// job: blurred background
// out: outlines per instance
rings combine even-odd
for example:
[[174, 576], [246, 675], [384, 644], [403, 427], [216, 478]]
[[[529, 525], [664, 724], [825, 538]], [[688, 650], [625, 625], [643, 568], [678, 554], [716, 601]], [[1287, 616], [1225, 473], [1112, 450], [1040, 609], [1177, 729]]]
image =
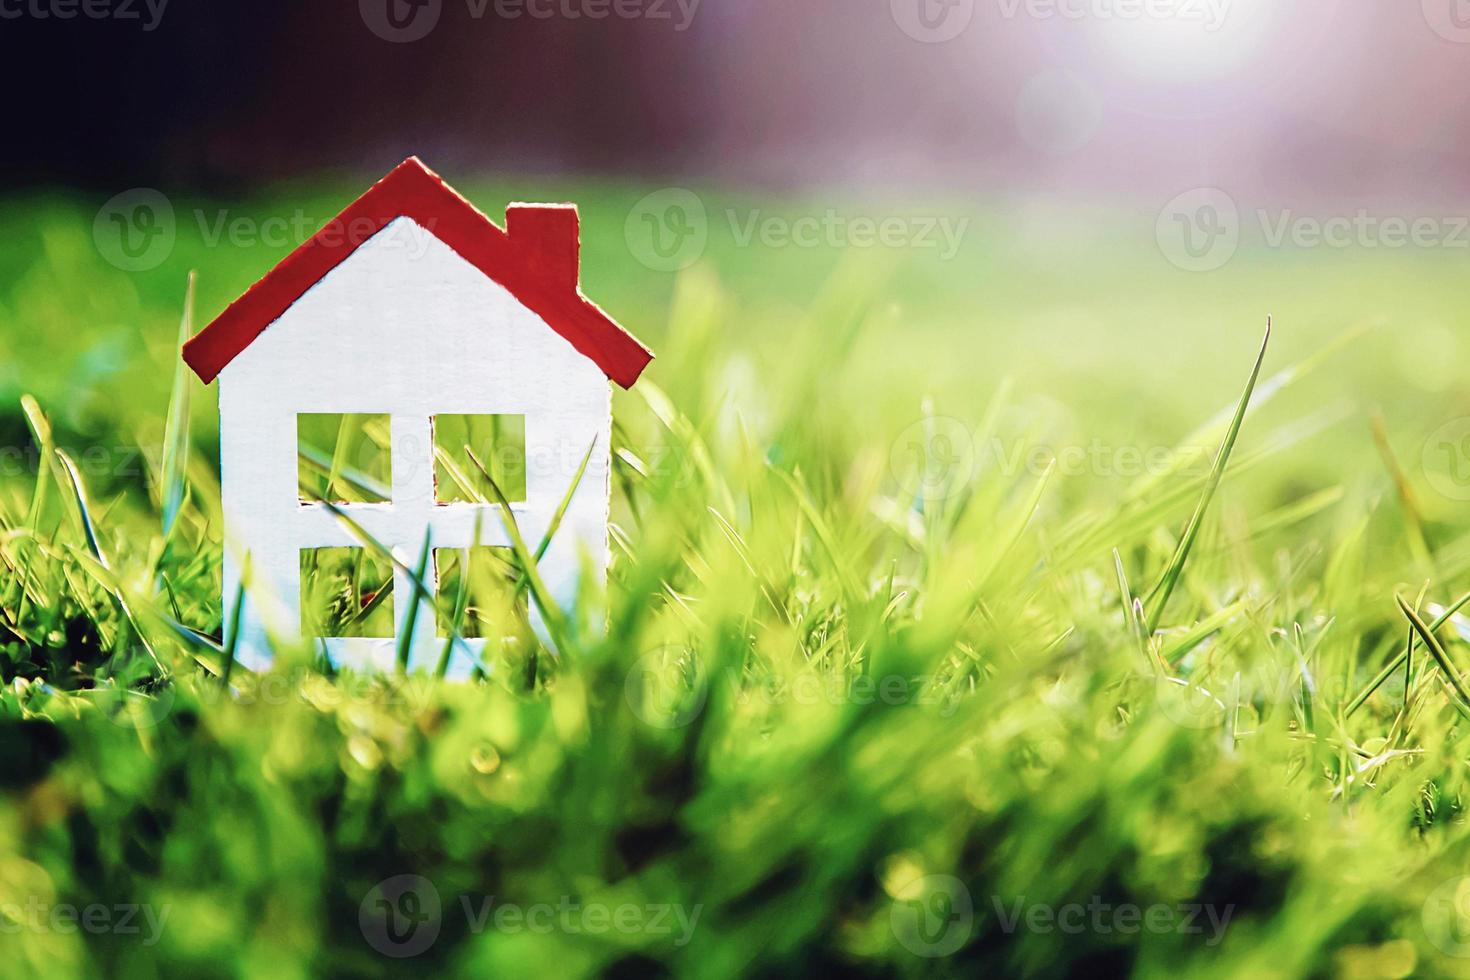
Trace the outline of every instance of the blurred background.
[[[160, 430], [186, 274], [199, 270], [198, 323], [206, 322], [393, 165], [416, 153], [497, 219], [510, 200], [576, 200], [584, 215], [584, 289], [660, 353], [650, 377], [686, 404], [735, 405], [755, 423], [788, 374], [811, 370], [791, 357], [790, 337], [811, 335], [835, 416], [885, 441], [931, 409], [974, 423], [1003, 379], [1016, 386], [1018, 427], [1055, 445], [1171, 444], [1231, 397], [1270, 313], [1279, 327], [1268, 368], [1302, 361], [1351, 336], [1356, 349], [1286, 411], [1345, 419], [1353, 450], [1373, 454], [1367, 419], [1378, 410], [1401, 455], [1417, 459], [1426, 432], [1470, 413], [1470, 390], [1457, 379], [1470, 300], [1470, 100], [1470, 4], [1457, 0], [1373, 4], [1316, 0], [348, 0], [335, 3], [188, 3], [166, 0], [0, 0], [0, 65], [10, 125], [0, 165], [0, 405], [33, 392], [77, 433]], [[211, 397], [195, 402], [202, 439], [214, 428]], [[1408, 387], [1425, 394], [1411, 409], [1401, 402]]]
[[1244, 194], [1419, 195], [1428, 181], [1459, 194], [1470, 189], [1470, 104], [1458, 97], [1470, 75], [1470, 12], [1460, 0], [1421, 0], [1376, 4], [1307, 0], [749, 0], [345, 0], [328, 4], [259, 0], [246, 4], [134, 0], [5, 0], [0, 18], [0, 77], [7, 83], [10, 135], [0, 178], [16, 184], [160, 182], [214, 192], [322, 167], [377, 172], [415, 152], [446, 169], [717, 178], [741, 185], [829, 184], [835, 180], [914, 186], [936, 181], [962, 189], [1135, 192], [1224, 182]]

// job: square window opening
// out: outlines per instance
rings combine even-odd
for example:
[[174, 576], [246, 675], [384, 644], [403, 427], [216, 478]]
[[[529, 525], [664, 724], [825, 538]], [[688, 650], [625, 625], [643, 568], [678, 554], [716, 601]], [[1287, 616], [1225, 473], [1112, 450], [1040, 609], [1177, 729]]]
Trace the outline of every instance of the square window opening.
[[436, 501], [441, 504], [497, 502], [496, 486], [509, 503], [526, 502], [527, 496], [526, 421], [524, 415], [460, 415], [446, 414], [433, 417]]
[[390, 502], [392, 481], [389, 414], [369, 414], [303, 413], [297, 416], [299, 497], [304, 504], [325, 501], [341, 504]]
[[502, 638], [525, 637], [529, 635], [528, 589], [519, 585], [519, 570], [512, 548], [482, 546], [462, 549], [434, 549], [434, 559], [438, 588], [436, 605], [438, 632], [442, 638], [456, 633], [463, 638]]
[[393, 567], [388, 557], [371, 554], [363, 547], [305, 549], [300, 552], [300, 604], [303, 635], [308, 637], [391, 639], [395, 633], [393, 598]]

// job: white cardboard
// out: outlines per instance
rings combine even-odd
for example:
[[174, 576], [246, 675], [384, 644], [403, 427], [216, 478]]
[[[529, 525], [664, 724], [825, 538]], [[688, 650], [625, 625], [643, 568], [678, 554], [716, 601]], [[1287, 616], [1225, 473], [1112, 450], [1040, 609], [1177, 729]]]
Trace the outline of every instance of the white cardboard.
[[[300, 635], [299, 564], [301, 549], [362, 545], [341, 521], [319, 504], [302, 504], [298, 496], [297, 414], [358, 413], [391, 415], [392, 502], [343, 506], [359, 525], [411, 567], [417, 563], [427, 528], [434, 548], [462, 548], [479, 545], [510, 546], [497, 507], [435, 503], [431, 417], [440, 413], [525, 415], [527, 502], [511, 506], [530, 548], [538, 544], [594, 438], [597, 446], [539, 571], [554, 599], [566, 609], [574, 600], [584, 552], [597, 575], [606, 571], [611, 424], [610, 382], [600, 369], [512, 295], [409, 218], [398, 218], [322, 279], [220, 373], [222, 481], [226, 540], [223, 587], [227, 625], [245, 567], [249, 568], [237, 650], [238, 662], [257, 670], [271, 663], [271, 634], [287, 639]], [[392, 669], [395, 639], [327, 639], [327, 651], [338, 665]], [[433, 609], [425, 602], [418, 611], [409, 669], [432, 669], [443, 647]], [[403, 631], [413, 594], [409, 573], [396, 571], [393, 601], [398, 633]], [[460, 649], [451, 660], [450, 677], [467, 677], [473, 665]], [[425, 579], [436, 588], [432, 561]], [[533, 603], [533, 626], [544, 633]], [[466, 640], [476, 652], [484, 641]]]

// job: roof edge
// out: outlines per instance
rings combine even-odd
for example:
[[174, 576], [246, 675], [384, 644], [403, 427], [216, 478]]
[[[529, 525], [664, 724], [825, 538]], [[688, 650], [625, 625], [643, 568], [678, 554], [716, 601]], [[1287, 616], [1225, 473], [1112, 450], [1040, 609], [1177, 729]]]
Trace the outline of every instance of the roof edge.
[[[580, 292], [577, 276], [568, 280], [564, 266], [545, 267], [534, 252], [526, 252], [509, 234], [414, 155], [397, 166], [287, 256], [182, 347], [183, 360], [205, 384], [210, 383], [239, 355], [308, 291], [393, 221], [404, 216], [416, 222], [528, 307], [622, 388], [630, 388], [653, 359], [653, 353]], [[575, 205], [546, 205], [550, 208], [575, 209]]]

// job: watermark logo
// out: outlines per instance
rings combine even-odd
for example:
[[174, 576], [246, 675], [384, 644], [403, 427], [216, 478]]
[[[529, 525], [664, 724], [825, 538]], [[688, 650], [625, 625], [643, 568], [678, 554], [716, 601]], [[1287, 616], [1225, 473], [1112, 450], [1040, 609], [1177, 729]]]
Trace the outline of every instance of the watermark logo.
[[1429, 483], [1438, 493], [1453, 501], [1470, 501], [1470, 417], [1462, 417], [1441, 425], [1427, 440], [1422, 451], [1421, 462]]
[[876, 249], [927, 251], [936, 253], [941, 261], [951, 261], [958, 255], [970, 225], [970, 218], [942, 215], [846, 213], [836, 207], [786, 214], [768, 212], [759, 208], [725, 208], [719, 215], [724, 219], [715, 226], [704, 203], [696, 194], [681, 188], [667, 188], [644, 197], [630, 211], [625, 224], [625, 238], [631, 253], [644, 265], [656, 271], [672, 272], [688, 268], [705, 253], [712, 231], [728, 232], [730, 242], [735, 248], [800, 249]]
[[797, 248], [913, 249], [938, 251], [940, 261], [951, 261], [957, 256], [970, 223], [970, 218], [933, 215], [921, 216], [844, 214], [835, 208], [794, 216], [764, 213], [761, 209], [752, 209], [743, 215], [735, 209], [727, 210], [726, 215], [734, 245], [745, 249], [757, 243], [770, 249]]
[[1433, 890], [1423, 905], [1421, 919], [1425, 935], [1434, 946], [1451, 957], [1464, 958], [1470, 957], [1470, 876], [1463, 876], [1446, 881]]
[[914, 423], [905, 429], [893, 443], [890, 453], [891, 472], [905, 495], [927, 502], [935, 502], [945, 499], [968, 485], [976, 473], [976, 450], [974, 438], [965, 423], [952, 417], [931, 416]]
[[493, 896], [472, 897], [462, 894], [460, 902], [469, 932], [477, 936], [488, 930], [511, 935], [528, 933], [536, 935], [598, 936], [611, 934], [649, 937], [681, 949], [691, 942], [703, 911], [703, 905], [686, 906], [680, 903], [626, 903], [583, 902], [565, 894], [555, 902], [514, 903], [499, 901]]
[[202, 244], [211, 249], [225, 245], [236, 248], [264, 247], [274, 249], [294, 247], [310, 237], [317, 237], [323, 245], [334, 249], [348, 244], [355, 248], [376, 237], [383, 246], [409, 249], [414, 259], [422, 258], [433, 239], [434, 219], [427, 219], [424, 225], [402, 217], [383, 226], [374, 218], [359, 217], [344, 221], [339, 216], [324, 223], [299, 209], [290, 214], [261, 217], [234, 214], [227, 208], [211, 213], [198, 208], [192, 213]]
[[[540, 21], [559, 20], [572, 21], [645, 20], [670, 24], [676, 33], [685, 32], [692, 26], [702, 0], [465, 0], [465, 13], [471, 21], [481, 21], [488, 16], [498, 20], [517, 21], [527, 18]], [[393, 43], [409, 43], [422, 40], [438, 26], [443, 12], [443, 0], [359, 0], [360, 13], [364, 22], [376, 36]]]
[[1206, 33], [1217, 33], [1226, 23], [1233, 0], [997, 0], [1001, 15], [1007, 19], [1027, 18], [1044, 21], [1048, 20], [1116, 22], [1176, 22], [1200, 25]]
[[1015, 114], [1018, 132], [1028, 144], [1048, 154], [1063, 155], [1076, 152], [1092, 141], [1101, 127], [1104, 115], [1103, 102], [1091, 84], [1072, 72], [1047, 69], [1026, 80], [1016, 99]]
[[1222, 906], [1206, 903], [1153, 904], [1145, 907], [1134, 903], [1115, 903], [1106, 901], [1099, 895], [1093, 895], [1086, 903], [1072, 902], [1062, 904], [1028, 903], [1024, 895], [1008, 903], [999, 896], [992, 896], [992, 904], [1002, 932], [1009, 936], [1019, 931], [1045, 935], [1060, 933], [1064, 935], [1134, 935], [1138, 934], [1204, 936], [1204, 946], [1212, 948], [1222, 942], [1235, 911], [1234, 904]]
[[41, 21], [54, 20], [68, 21], [81, 17], [93, 21], [109, 20], [138, 23], [146, 34], [159, 28], [170, 0], [0, 0], [0, 21], [30, 19]]
[[1217, 188], [1196, 188], [1176, 196], [1161, 210], [1156, 223], [1156, 240], [1164, 256], [1178, 268], [1193, 272], [1209, 272], [1223, 267], [1234, 255], [1240, 242], [1240, 215], [1236, 204], [1229, 194]]
[[572, 895], [562, 895], [554, 901], [507, 902], [494, 895], [460, 894], [445, 909], [435, 884], [420, 875], [406, 874], [387, 879], [374, 886], [363, 900], [359, 915], [361, 931], [368, 944], [379, 953], [395, 959], [408, 959], [426, 953], [439, 938], [445, 914], [452, 916], [453, 926], [475, 937], [491, 932], [507, 935], [518, 934], [584, 936], [644, 936], [682, 948], [691, 941], [703, 911], [703, 904], [688, 906], [678, 903], [612, 903], [582, 900]]
[[1208, 446], [1114, 445], [1097, 438], [1082, 442], [1047, 444], [995, 436], [979, 441], [964, 422], [951, 417], [928, 416], [905, 428], [890, 446], [890, 472], [901, 493], [913, 499], [930, 502], [946, 499], [965, 490], [982, 470], [1010, 478], [1025, 476], [1040, 478], [1049, 474], [1066, 478], [1135, 479], [1181, 473], [1207, 473], [1213, 450]]
[[374, 886], [364, 898], [359, 911], [359, 925], [363, 936], [370, 946], [382, 955], [394, 958], [409, 958], [422, 954], [432, 946], [439, 936], [442, 920], [442, 907], [439, 893], [431, 881], [419, 875], [405, 874], [386, 879]]
[[682, 33], [692, 26], [702, 0], [467, 0], [470, 16], [478, 20], [485, 15], [487, 7], [491, 7], [498, 18], [512, 20], [528, 17], [539, 20], [561, 19], [575, 21], [584, 19], [598, 21], [614, 18], [620, 20], [646, 20], [671, 24], [675, 33]]
[[666, 188], [645, 196], [631, 210], [625, 222], [625, 239], [632, 255], [645, 266], [655, 271], [674, 272], [688, 268], [702, 257], [708, 244], [709, 230], [708, 214], [703, 202], [694, 192], [681, 188]]
[[180, 232], [196, 236], [203, 247], [289, 249], [312, 237], [328, 247], [359, 246], [373, 239], [378, 247], [405, 250], [412, 261], [420, 260], [436, 243], [434, 219], [427, 219], [423, 225], [403, 217], [384, 225], [372, 218], [330, 219], [325, 224], [299, 209], [291, 213], [262, 216], [234, 213], [228, 208], [210, 211], [198, 208], [178, 214], [167, 196], [151, 188], [139, 188], [119, 194], [102, 206], [94, 221], [94, 242], [102, 258], [123, 271], [144, 272], [160, 267], [172, 254]]
[[947, 957], [958, 951], [971, 937], [974, 927], [974, 905], [969, 889], [959, 879], [949, 875], [927, 875], [902, 888], [902, 897], [890, 907], [890, 924], [895, 936], [904, 947], [916, 955], [927, 958]]
[[1436, 34], [1445, 39], [1457, 43], [1470, 43], [1470, 0], [1422, 0], [1422, 10], [1427, 23]]
[[[1156, 678], [1156, 708], [1167, 719], [1182, 728], [1197, 730], [1221, 729], [1230, 724], [1234, 706], [1251, 704], [1258, 705], [1289, 706], [1305, 695], [1326, 703], [1347, 702], [1358, 693], [1346, 676], [1314, 676], [1294, 660], [1253, 664], [1226, 676], [1187, 679], [1165, 676]], [[1323, 624], [1319, 622], [1310, 629], [1319, 632]], [[1309, 633], [1320, 639], [1320, 632]]]
[[94, 702], [107, 720], [120, 727], [139, 731], [151, 729], [163, 722], [170, 714], [175, 704], [176, 694], [171, 684], [164, 684], [151, 693], [120, 687], [98, 687], [92, 694]]
[[0, 901], [0, 935], [35, 934], [86, 935], [90, 936], [109, 935], [136, 937], [143, 947], [153, 947], [159, 942], [172, 909], [170, 904], [158, 906], [149, 903], [89, 904], [80, 906], [69, 903], [53, 903], [38, 895], [30, 895], [23, 901]]
[[639, 658], [625, 679], [625, 696], [634, 714], [648, 726], [666, 730], [680, 729], [689, 725], [703, 709], [707, 694], [707, 687], [697, 659], [692, 651], [679, 646], [664, 646], [646, 653]]
[[1177, 196], [1162, 209], [1156, 223], [1156, 239], [1162, 252], [1176, 267], [1195, 272], [1212, 272], [1229, 263], [1246, 234], [1266, 249], [1319, 249], [1350, 250], [1454, 249], [1470, 251], [1470, 216], [1450, 214], [1379, 213], [1367, 208], [1328, 214], [1303, 214], [1291, 208], [1257, 208], [1243, 214], [1229, 194], [1217, 188], [1198, 188]]
[[104, 204], [95, 217], [93, 230], [95, 246], [104, 259], [119, 269], [129, 272], [146, 272], [161, 266], [172, 253], [177, 237], [176, 217], [172, 204], [164, 194], [153, 188], [136, 188], [116, 195]]
[[1228, 711], [1224, 702], [1204, 687], [1179, 678], [1160, 676], [1157, 682], [1157, 703], [1164, 716], [1180, 727], [1193, 730], [1208, 730], [1218, 728], [1225, 723]]
[[704, 710], [712, 689], [728, 695], [730, 705], [753, 709], [867, 707], [872, 706], [928, 708], [947, 718], [957, 710], [957, 704], [937, 677], [927, 674], [848, 674], [808, 668], [787, 676], [751, 680], [739, 667], [706, 671], [693, 651], [675, 645], [657, 649], [639, 658], [625, 678], [625, 696], [635, 716], [654, 729], [671, 730], [687, 727]]
[[436, 28], [442, 14], [443, 0], [359, 0], [360, 14], [367, 27], [380, 38], [391, 43], [410, 43], [423, 39]]
[[973, 19], [975, 11], [975, 0], [890, 0], [891, 14], [898, 27], [911, 38], [922, 43], [943, 43], [957, 38], [968, 28]]

